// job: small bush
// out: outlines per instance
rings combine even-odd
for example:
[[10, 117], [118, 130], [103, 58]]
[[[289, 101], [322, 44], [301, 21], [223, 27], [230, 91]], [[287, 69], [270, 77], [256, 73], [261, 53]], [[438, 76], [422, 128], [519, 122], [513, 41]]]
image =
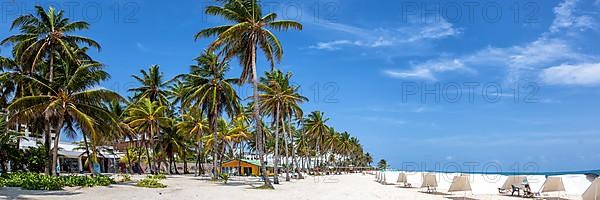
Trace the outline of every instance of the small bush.
[[150, 175], [146, 177], [149, 179], [163, 180], [167, 178], [164, 174], [159, 174], [155, 175]]
[[226, 185], [229, 178], [230, 178], [229, 174], [225, 173], [223, 173], [219, 175], [222, 180], [223, 178], [223, 180]]
[[147, 178], [137, 183], [136, 184], [135, 186], [139, 187], [154, 188], [163, 188], [167, 187], [167, 186], [159, 182], [159, 180], [151, 178]]

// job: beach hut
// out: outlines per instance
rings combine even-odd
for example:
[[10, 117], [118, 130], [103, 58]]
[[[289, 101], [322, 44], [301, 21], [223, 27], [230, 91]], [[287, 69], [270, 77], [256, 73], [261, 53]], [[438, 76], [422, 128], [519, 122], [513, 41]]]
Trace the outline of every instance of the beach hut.
[[398, 176], [397, 183], [401, 183], [404, 187], [411, 187], [411, 185], [408, 181], [406, 173], [401, 172]]
[[423, 177], [423, 182], [421, 186], [421, 188], [427, 188], [427, 192], [436, 192], [436, 189], [438, 185], [437, 180], [435, 174], [434, 174], [428, 173], [430, 174], [424, 174]]
[[[256, 160], [252, 160], [242, 159], [240, 160], [232, 160], [228, 162], [222, 163], [221, 168], [222, 172], [241, 175], [250, 176], [259, 176], [260, 174], [260, 161]], [[274, 169], [273, 165], [268, 164], [267, 167], [267, 172], [270, 176], [274, 173], [273, 169]]]
[[592, 183], [588, 189], [583, 193], [582, 198], [584, 200], [600, 200], [600, 178], [596, 178]]

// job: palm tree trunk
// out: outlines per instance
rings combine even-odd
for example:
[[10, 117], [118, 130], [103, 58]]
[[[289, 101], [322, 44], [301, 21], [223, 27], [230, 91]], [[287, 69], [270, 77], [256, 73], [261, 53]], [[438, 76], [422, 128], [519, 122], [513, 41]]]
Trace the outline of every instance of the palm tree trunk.
[[[184, 149], [182, 153], [184, 168], [184, 172], [182, 173], [187, 174], [189, 173], [187, 165], [187, 150], [189, 149], [185, 148]], [[190, 143], [185, 144], [187, 145]]]
[[198, 143], [196, 150], [197, 152], [196, 166], [195, 171], [195, 176], [199, 176], [200, 162], [201, 154], [200, 156], [201, 152], [201, 149], [200, 151], [201, 146], [201, 142], [199, 140]]
[[[150, 173], [153, 174], [154, 174], [154, 170], [152, 160], [150, 156], [149, 149], [150, 141], [149, 143], [146, 139], [146, 135], [144, 135], [143, 139], [146, 153], [147, 155], [148, 168], [150, 169]], [[150, 128], [150, 132], [152, 132], [152, 125]]]
[[282, 123], [284, 135], [283, 138], [284, 138], [285, 154], [286, 156], [285, 161], [286, 165], [285, 169], [286, 177], [286, 181], [290, 181], [289, 170], [290, 165], [289, 164], [289, 154], [288, 150], [289, 144], [288, 145], [289, 134], [286, 128], [286, 123], [285, 119]]
[[257, 142], [256, 141], [257, 146], [257, 150], [259, 155], [259, 160], [261, 164], [260, 169], [263, 179], [264, 183], [264, 187], [270, 188], [274, 189], [268, 176], [265, 163], [264, 156], [264, 145], [263, 140], [264, 140], [261, 129], [260, 108], [260, 103], [258, 95], [258, 79], [256, 65], [256, 43], [252, 41], [251, 48], [251, 65], [253, 76], [252, 75], [253, 89], [253, 96], [254, 102], [253, 113], [253, 117], [255, 122]]
[[239, 154], [238, 165], [237, 170], [238, 176], [241, 176], [241, 163], [243, 151], [242, 147], [243, 145], [242, 146], [243, 141], [241, 141], [238, 143], [239, 149]]
[[275, 133], [274, 131], [275, 137], [275, 148], [274, 152], [275, 156], [274, 161], [274, 184], [279, 184], [279, 178], [278, 180], [279, 171], [278, 165], [279, 167], [279, 103], [277, 103], [275, 112], [275, 117], [274, 121], [275, 123]]
[[59, 117], [59, 120], [57, 125], [56, 126], [54, 143], [52, 157], [52, 169], [53, 175], [58, 176], [59, 171], [56, 170], [58, 158], [58, 153], [60, 137], [61, 128], [64, 121], [63, 117]]
[[212, 164], [213, 162], [212, 169], [212, 178], [213, 180], [217, 180], [218, 179], [217, 168], [217, 159], [218, 147], [217, 140], [218, 142], [217, 129], [217, 120], [215, 115], [216, 109], [213, 110], [215, 111], [211, 111], [210, 118], [211, 127], [213, 134], [213, 150], [212, 148], [213, 157]]
[[[47, 148], [47, 157], [49, 158], [53, 155], [52, 152], [54, 150], [50, 147], [51, 139], [51, 135], [50, 130], [51, 132], [51, 126], [50, 124], [51, 122], [49, 118], [51, 116], [46, 116], [45, 121], [45, 138], [44, 143]], [[54, 68], [53, 64], [54, 62], [54, 58], [52, 54], [52, 50], [50, 48], [50, 54], [49, 69], [50, 75], [49, 82], [52, 83], [53, 81], [53, 72]], [[45, 170], [47, 175], [52, 175], [53, 168], [54, 166], [53, 161], [47, 160], [46, 164], [46, 168]], [[48, 95], [50, 95], [50, 92], [48, 92]]]
[[[88, 164], [87, 166], [90, 171], [90, 172], [94, 172], [92, 170], [92, 166], [90, 165], [91, 163], [90, 164], [91, 157], [89, 152], [89, 147], [86, 134], [83, 134], [84, 143], [86, 150], [86, 152], [85, 152], [87, 156], [88, 160]], [[92, 173], [92, 176], [94, 176], [94, 173]]]
[[314, 168], [312, 169], [316, 170], [316, 175], [319, 175], [320, 169], [320, 149], [319, 140], [317, 137], [316, 145], [315, 164], [316, 164]]
[[[50, 158], [52, 155], [51, 140], [51, 136], [50, 132], [51, 128], [50, 121], [51, 120], [45, 119], [44, 137], [44, 145], [46, 148], [46, 152], [47, 158]], [[45, 174], [50, 175], [52, 175], [52, 162], [50, 159], [46, 159], [45, 166]]]

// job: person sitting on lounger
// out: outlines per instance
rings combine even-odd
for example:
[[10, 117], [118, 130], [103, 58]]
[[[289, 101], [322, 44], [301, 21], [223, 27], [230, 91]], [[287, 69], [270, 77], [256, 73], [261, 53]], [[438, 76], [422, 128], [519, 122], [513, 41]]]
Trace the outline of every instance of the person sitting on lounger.
[[524, 187], [523, 193], [525, 194], [522, 194], [526, 197], [533, 197], [534, 195], [531, 190], [531, 188], [529, 184], [525, 184]]

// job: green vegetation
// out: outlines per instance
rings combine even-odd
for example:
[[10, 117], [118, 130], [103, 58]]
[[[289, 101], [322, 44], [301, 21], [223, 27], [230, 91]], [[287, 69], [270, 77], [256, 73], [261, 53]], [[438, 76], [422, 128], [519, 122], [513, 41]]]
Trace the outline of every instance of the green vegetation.
[[135, 186], [139, 187], [154, 188], [163, 188], [167, 187], [167, 186], [159, 182], [159, 180], [151, 178], [148, 178], [144, 179], [135, 184]]
[[13, 187], [20, 187], [24, 189], [31, 190], [60, 190], [66, 186], [70, 187], [79, 186], [86, 187], [103, 186], [107, 186], [115, 182], [111, 178], [104, 176], [97, 176], [93, 177], [87, 176], [63, 176], [57, 177], [38, 173], [25, 172], [23, 173], [14, 173], [4, 174], [0, 179], [0, 183], [2, 186]]
[[221, 173], [223, 174], [220, 174], [220, 178], [223, 180], [224, 184], [227, 184], [227, 180], [228, 181], [230, 177], [229, 174], [225, 173]]
[[164, 174], [159, 174], [155, 175], [150, 175], [145, 178], [150, 179], [163, 180], [167, 178]]
[[385, 159], [381, 159], [378, 163], [377, 165], [378, 169], [382, 170], [386, 170], [388, 166], [387, 161]]

